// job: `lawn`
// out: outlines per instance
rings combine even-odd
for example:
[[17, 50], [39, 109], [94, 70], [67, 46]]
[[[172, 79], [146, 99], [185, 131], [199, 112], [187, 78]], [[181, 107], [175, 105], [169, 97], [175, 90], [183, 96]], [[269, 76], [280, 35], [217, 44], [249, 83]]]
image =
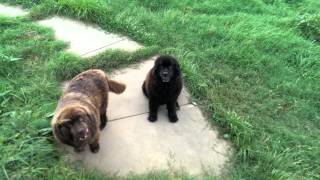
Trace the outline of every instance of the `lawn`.
[[[223, 177], [227, 179], [320, 179], [320, 173], [320, 30], [320, 0], [206, 0], [202, 1], [180, 0], [163, 1], [149, 0], [130, 1], [78, 0], [0, 0], [0, 2], [18, 4], [31, 9], [31, 18], [0, 18], [0, 107], [0, 169], [0, 179], [9, 178], [43, 178], [48, 176], [60, 179], [75, 177], [85, 179], [103, 177], [97, 172], [88, 172], [78, 167], [72, 167], [64, 162], [54, 145], [49, 127], [50, 115], [53, 111], [59, 94], [59, 82], [69, 78], [87, 68], [94, 67], [110, 70], [142, 59], [157, 53], [170, 53], [178, 58], [182, 66], [185, 81], [192, 94], [212, 124], [220, 127], [221, 136], [228, 138], [233, 144], [235, 151], [229, 173]], [[67, 16], [87, 22], [96, 24], [108, 31], [126, 34], [147, 47], [135, 53], [127, 53], [119, 51], [106, 52], [86, 60], [63, 51], [66, 45], [54, 39], [51, 30], [32, 24], [32, 20], [43, 18], [55, 14]], [[138, 176], [128, 176], [127, 179], [193, 179], [194, 177], [184, 174], [164, 172], [150, 172], [150, 174]]]

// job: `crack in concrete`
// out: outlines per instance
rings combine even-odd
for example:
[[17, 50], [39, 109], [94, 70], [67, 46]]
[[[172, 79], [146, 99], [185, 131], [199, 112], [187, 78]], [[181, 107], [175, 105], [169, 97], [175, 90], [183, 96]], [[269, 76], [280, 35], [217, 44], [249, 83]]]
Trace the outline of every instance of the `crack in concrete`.
[[[125, 119], [132, 117], [134, 117], [149, 113], [149, 111], [148, 111], [146, 112], [145, 112], [137, 114], [126, 116], [124, 116], [122, 117], [109, 120], [108, 121], [108, 122], [112, 123], [111, 122], [120, 120]], [[187, 105], [191, 105], [195, 106], [191, 103], [188, 103], [180, 105], [180, 107], [187, 106]], [[160, 110], [158, 111], [162, 111], [164, 110]]]
[[121, 39], [116, 41], [101, 47], [93, 50], [91, 50], [88, 52], [82, 54], [79, 56], [85, 56], [86, 55], [97, 51], [107, 47], [121, 42], [125, 40], [127, 38], [123, 38]]

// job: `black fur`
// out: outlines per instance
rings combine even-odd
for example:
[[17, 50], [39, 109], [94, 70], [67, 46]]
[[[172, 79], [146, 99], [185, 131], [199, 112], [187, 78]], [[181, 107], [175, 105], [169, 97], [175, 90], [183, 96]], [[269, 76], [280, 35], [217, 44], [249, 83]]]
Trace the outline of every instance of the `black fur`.
[[179, 120], [176, 113], [176, 107], [179, 107], [177, 100], [181, 92], [182, 88], [182, 83], [181, 72], [180, 67], [176, 59], [171, 56], [164, 55], [157, 58], [154, 66], [149, 72], [142, 86], [143, 93], [148, 97], [149, 101], [149, 115], [148, 120], [152, 122], [157, 121], [157, 115], [158, 107], [164, 104], [167, 106], [168, 114], [170, 122], [175, 122]]

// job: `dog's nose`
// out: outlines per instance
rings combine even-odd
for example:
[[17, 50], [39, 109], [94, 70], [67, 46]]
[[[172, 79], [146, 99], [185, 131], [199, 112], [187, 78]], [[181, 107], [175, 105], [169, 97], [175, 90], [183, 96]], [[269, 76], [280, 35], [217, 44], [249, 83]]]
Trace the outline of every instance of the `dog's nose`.
[[78, 130], [78, 134], [83, 135], [85, 134], [85, 129], [82, 129], [82, 128]]

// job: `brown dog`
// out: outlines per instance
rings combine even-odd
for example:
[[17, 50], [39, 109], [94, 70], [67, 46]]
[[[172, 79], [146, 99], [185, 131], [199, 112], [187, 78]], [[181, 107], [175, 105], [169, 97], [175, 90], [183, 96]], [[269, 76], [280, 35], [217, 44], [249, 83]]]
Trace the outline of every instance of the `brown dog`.
[[148, 120], [152, 122], [157, 121], [157, 112], [159, 105], [166, 104], [169, 118], [170, 122], [175, 122], [179, 120], [176, 113], [176, 106], [178, 107], [177, 99], [182, 89], [182, 81], [180, 67], [176, 59], [170, 56], [164, 55], [160, 56], [156, 59], [154, 67], [150, 70], [143, 84], [142, 88], [143, 92], [149, 99], [149, 115]]
[[99, 133], [106, 125], [107, 120], [106, 111], [108, 100], [108, 92], [110, 91], [119, 94], [125, 90], [125, 85], [115, 81], [108, 79], [104, 71], [95, 69], [96, 70], [89, 70], [79, 74], [70, 81], [58, 103], [54, 116], [51, 123], [55, 138], [63, 143], [74, 147], [75, 152], [82, 152], [87, 144], [89, 144], [90, 150], [94, 153], [98, 152], [100, 148], [99, 143]]

